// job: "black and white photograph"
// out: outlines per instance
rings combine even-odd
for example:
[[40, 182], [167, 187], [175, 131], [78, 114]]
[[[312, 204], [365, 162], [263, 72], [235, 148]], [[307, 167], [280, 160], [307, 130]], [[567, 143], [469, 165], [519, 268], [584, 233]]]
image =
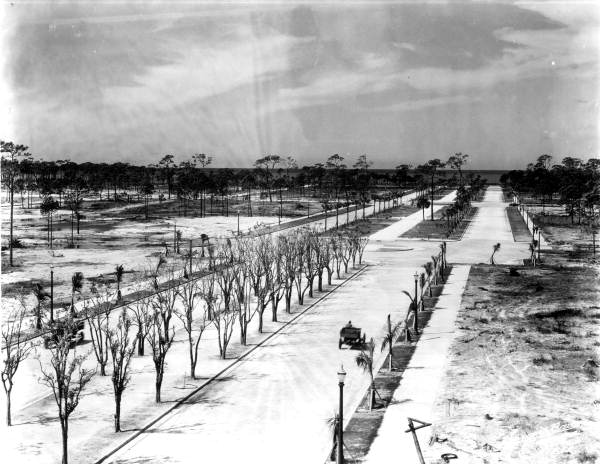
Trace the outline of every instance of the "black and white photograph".
[[0, 7], [0, 284], [1, 358], [0, 461], [12, 464], [445, 464], [600, 464], [600, 0], [305, 0], [2, 0]]

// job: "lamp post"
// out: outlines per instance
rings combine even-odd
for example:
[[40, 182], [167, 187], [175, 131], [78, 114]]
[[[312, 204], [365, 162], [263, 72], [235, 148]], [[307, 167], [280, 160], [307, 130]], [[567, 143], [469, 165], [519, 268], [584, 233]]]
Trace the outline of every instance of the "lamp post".
[[537, 258], [538, 262], [541, 262], [541, 229], [542, 228], [538, 227], [538, 245], [537, 254], [538, 254]]
[[415, 334], [415, 336], [418, 335], [418, 297], [417, 288], [419, 276], [418, 272], [415, 272], [414, 277], [415, 288], [414, 307], [414, 320], [413, 327]]
[[338, 431], [337, 454], [337, 464], [343, 464], [344, 460], [343, 449], [343, 390], [346, 373], [344, 369], [342, 364], [337, 374], [338, 378], [339, 392], [339, 412]]
[[50, 268], [50, 323], [54, 323], [53, 302], [53, 277], [54, 273], [53, 268], [54, 267], [51, 263]]

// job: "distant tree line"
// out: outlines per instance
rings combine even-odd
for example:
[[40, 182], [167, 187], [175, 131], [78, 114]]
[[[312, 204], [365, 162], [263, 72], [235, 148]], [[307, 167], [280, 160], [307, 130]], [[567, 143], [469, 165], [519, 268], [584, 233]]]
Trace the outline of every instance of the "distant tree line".
[[[194, 154], [186, 160], [176, 162], [174, 154], [163, 155], [156, 164], [138, 165], [127, 163], [78, 163], [68, 160], [47, 161], [33, 158], [26, 146], [2, 141], [2, 183], [9, 196], [11, 207], [9, 247], [11, 266], [13, 248], [21, 246], [19, 239], [12, 236], [12, 212], [15, 199], [24, 208], [38, 207], [48, 222], [48, 246], [53, 247], [52, 226], [54, 213], [59, 209], [71, 210], [71, 245], [79, 229], [86, 200], [122, 202], [138, 202], [144, 205], [144, 216], [148, 218], [150, 201], [179, 201], [179, 214], [185, 216], [190, 214], [202, 217], [212, 213], [213, 201], [220, 203], [220, 213], [229, 215], [231, 202], [235, 202], [238, 212], [254, 215], [253, 200], [257, 193], [263, 201], [280, 202], [279, 216], [283, 214], [283, 198], [310, 196], [316, 198], [325, 211], [352, 205], [365, 205], [373, 200], [388, 201], [400, 197], [408, 190], [418, 190], [421, 206], [427, 204], [433, 217], [434, 192], [442, 185], [462, 186], [473, 183], [474, 175], [465, 176], [463, 170], [468, 161], [468, 154], [456, 153], [445, 162], [435, 158], [415, 167], [404, 163], [391, 170], [372, 170], [373, 163], [366, 154], [361, 155], [349, 166], [345, 157], [338, 154], [331, 155], [324, 162], [300, 168], [292, 156], [266, 155], [257, 159], [251, 169], [212, 169], [213, 156], [202, 153]], [[454, 177], [446, 176], [448, 168], [454, 171]]]
[[552, 164], [552, 156], [544, 154], [537, 158], [536, 163], [530, 163], [525, 170], [513, 170], [501, 176], [500, 181], [502, 185], [508, 192], [522, 197], [526, 195], [532, 197], [542, 205], [542, 210], [549, 204], [559, 204], [564, 206], [566, 213], [574, 224], [576, 217], [579, 224], [584, 219], [594, 218], [598, 216], [598, 209], [600, 205], [600, 158], [591, 158], [586, 162], [579, 158], [567, 156], [558, 164]]

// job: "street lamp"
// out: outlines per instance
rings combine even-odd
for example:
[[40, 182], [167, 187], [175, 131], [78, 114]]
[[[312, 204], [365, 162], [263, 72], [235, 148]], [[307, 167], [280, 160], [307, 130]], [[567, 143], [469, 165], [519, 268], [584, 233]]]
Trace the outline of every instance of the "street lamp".
[[53, 269], [54, 267], [52, 263], [50, 266], [50, 323], [54, 323], [53, 300], [53, 279], [54, 273]]
[[541, 261], [541, 240], [541, 228], [538, 227], [538, 247], [537, 251], [538, 257], [537, 256], [538, 262]]
[[337, 459], [337, 464], [343, 464], [344, 460], [343, 451], [343, 390], [346, 373], [344, 369], [342, 364], [337, 374], [338, 378], [339, 392], [339, 415], [338, 428]]
[[415, 334], [415, 336], [418, 335], [418, 302], [417, 283], [418, 285], [419, 276], [418, 272], [415, 271], [414, 278], [415, 287], [414, 300], [414, 320], [413, 327]]

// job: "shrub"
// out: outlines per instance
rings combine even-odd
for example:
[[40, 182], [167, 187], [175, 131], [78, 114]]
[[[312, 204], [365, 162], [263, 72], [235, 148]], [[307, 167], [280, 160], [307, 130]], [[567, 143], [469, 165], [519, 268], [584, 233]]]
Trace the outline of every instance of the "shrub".
[[595, 453], [588, 452], [587, 450], [583, 450], [578, 453], [576, 457], [578, 462], [581, 463], [595, 463], [597, 460], [597, 454]]
[[18, 248], [25, 248], [25, 246], [19, 238], [15, 237], [12, 240], [12, 247], [13, 249]]

